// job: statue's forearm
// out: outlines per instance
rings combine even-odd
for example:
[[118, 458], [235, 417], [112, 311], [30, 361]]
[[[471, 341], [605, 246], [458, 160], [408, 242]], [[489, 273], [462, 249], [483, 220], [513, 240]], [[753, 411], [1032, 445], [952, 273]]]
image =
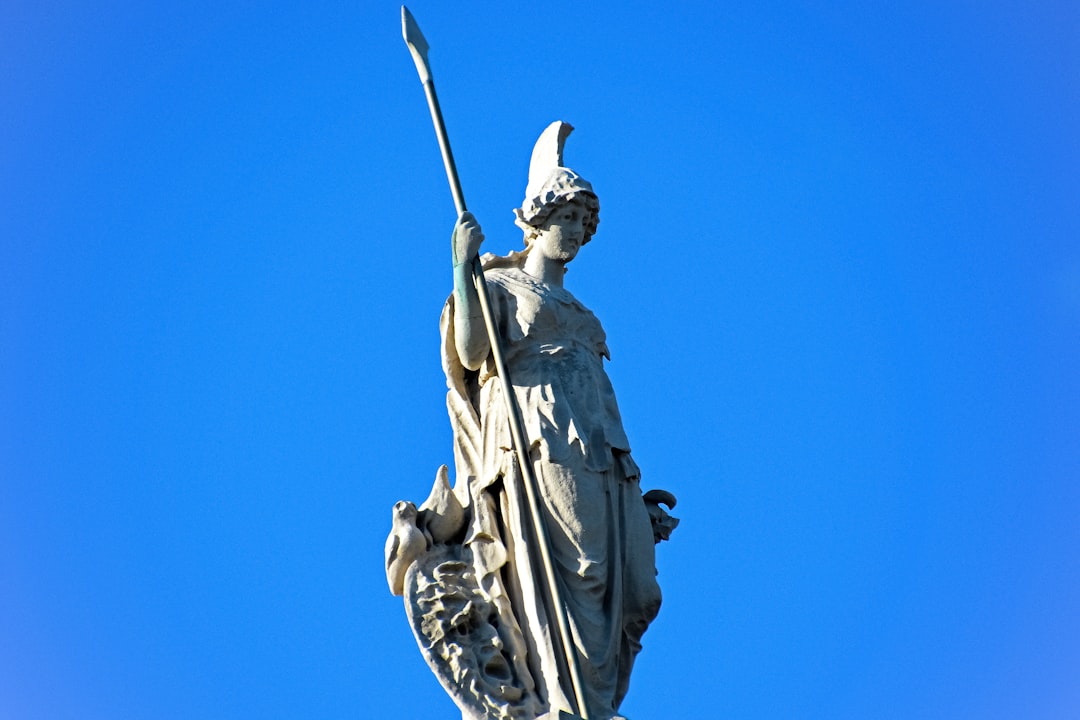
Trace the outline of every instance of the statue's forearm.
[[455, 346], [462, 365], [470, 370], [478, 370], [490, 351], [490, 345], [482, 314], [480, 302], [474, 282], [470, 262], [454, 265], [454, 292], [455, 300], [453, 316], [455, 337]]

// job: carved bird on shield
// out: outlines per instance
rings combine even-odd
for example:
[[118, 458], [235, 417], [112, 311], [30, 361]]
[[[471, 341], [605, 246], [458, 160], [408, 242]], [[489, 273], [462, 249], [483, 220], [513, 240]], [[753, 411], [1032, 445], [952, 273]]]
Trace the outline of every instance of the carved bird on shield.
[[391, 593], [396, 596], [402, 596], [404, 589], [405, 573], [418, 556], [427, 549], [427, 540], [416, 525], [417, 509], [413, 502], [399, 501], [392, 508], [392, 527], [385, 546], [386, 576]]

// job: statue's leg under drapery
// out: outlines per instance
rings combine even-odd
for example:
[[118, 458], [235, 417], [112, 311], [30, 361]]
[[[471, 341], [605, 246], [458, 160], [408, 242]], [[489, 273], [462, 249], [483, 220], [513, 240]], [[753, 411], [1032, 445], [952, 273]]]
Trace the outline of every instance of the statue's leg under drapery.
[[[618, 463], [604, 473], [534, 459], [537, 480], [540, 485], [552, 555], [583, 676], [590, 718], [611, 718], [626, 692], [630, 669], [642, 634], [659, 609], [660, 595], [655, 575], [654, 550], [651, 527], [636, 479], [626, 480]], [[509, 553], [507, 584], [515, 598], [519, 623], [526, 632], [536, 684], [552, 707], [571, 707], [565, 699], [574, 697], [560, 647], [559, 635], [539, 558], [527, 551], [535, 546], [524, 498], [518, 497], [517, 483], [505, 483], [502, 494], [506, 501], [502, 513]]]

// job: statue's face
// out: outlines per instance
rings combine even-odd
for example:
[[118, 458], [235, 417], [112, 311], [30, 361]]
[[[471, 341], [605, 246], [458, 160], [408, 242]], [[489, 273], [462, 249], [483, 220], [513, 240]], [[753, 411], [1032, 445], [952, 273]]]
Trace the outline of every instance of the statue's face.
[[534, 241], [533, 252], [539, 252], [548, 258], [568, 263], [575, 257], [584, 242], [585, 234], [585, 222], [588, 210], [582, 201], [576, 199], [559, 206], [555, 209], [541, 227], [538, 235]]

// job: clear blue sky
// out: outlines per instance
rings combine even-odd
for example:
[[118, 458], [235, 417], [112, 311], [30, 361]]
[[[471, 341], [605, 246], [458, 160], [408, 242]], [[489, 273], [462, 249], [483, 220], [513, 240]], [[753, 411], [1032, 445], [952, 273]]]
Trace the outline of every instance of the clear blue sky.
[[[510, 212], [522, 199], [532, 141], [552, 119], [575, 124], [565, 158], [596, 186], [602, 202], [600, 231], [573, 266], [566, 283], [604, 321], [613, 355], [610, 370], [645, 485], [675, 491], [682, 525], [658, 555], [666, 606], [648, 635], [625, 709], [630, 718], [1044, 720], [1080, 717], [1080, 9], [1055, 2], [722, 3], [411, 4], [425, 34], [466, 194], [496, 252], [521, 243]], [[455, 718], [456, 712], [424, 664], [383, 575], [382, 548], [394, 500], [422, 500], [451, 449], [438, 354], [437, 316], [450, 285], [448, 236], [455, 217], [426, 108], [393, 3], [79, 3], [9, 0], [0, 7], [0, 719], [34, 720]]]

